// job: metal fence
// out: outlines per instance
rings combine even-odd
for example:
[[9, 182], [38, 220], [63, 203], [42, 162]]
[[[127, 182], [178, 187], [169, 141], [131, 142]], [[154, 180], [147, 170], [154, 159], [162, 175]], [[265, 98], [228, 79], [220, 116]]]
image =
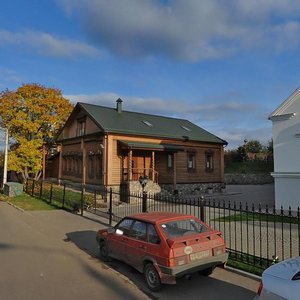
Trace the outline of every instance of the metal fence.
[[64, 182], [60, 184], [44, 181], [37, 182], [29, 180], [25, 188], [27, 193], [40, 198], [47, 202], [65, 209], [78, 212], [83, 215], [84, 211], [107, 218], [110, 225], [114, 221], [118, 221], [125, 216], [141, 212], [162, 211], [174, 212], [194, 215], [215, 229], [220, 230], [223, 234], [231, 259], [252, 266], [262, 271], [272, 263], [275, 256], [280, 260], [300, 255], [300, 210], [292, 211], [291, 208], [278, 210], [274, 208], [251, 205], [223, 200], [219, 201], [213, 198], [205, 199], [204, 197], [158, 196], [145, 193], [130, 194], [125, 190], [121, 192], [110, 189]]

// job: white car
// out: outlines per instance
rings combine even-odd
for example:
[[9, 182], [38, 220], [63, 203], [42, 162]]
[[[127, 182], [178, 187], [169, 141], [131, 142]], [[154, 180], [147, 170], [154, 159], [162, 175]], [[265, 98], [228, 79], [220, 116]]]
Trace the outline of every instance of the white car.
[[261, 281], [258, 289], [257, 296], [253, 299], [258, 300], [300, 300], [300, 257], [296, 257], [294, 258], [288, 259], [273, 265], [268, 268], [263, 272]]

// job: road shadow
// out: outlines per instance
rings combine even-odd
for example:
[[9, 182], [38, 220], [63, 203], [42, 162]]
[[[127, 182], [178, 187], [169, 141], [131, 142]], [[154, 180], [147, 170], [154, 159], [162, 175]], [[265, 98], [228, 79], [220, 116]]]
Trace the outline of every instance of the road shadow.
[[178, 279], [176, 285], [165, 285], [162, 290], [158, 293], [151, 292], [148, 288], [144, 280], [143, 274], [141, 274], [133, 268], [122, 262], [117, 260], [113, 260], [110, 262], [104, 262], [100, 260], [98, 246], [95, 238], [96, 236], [96, 231], [78, 231], [66, 233], [66, 242], [72, 242], [80, 249], [88, 254], [100, 263], [103, 270], [107, 269], [111, 269], [126, 277], [132, 282], [144, 293], [150, 298], [153, 299], [169, 300], [171, 298], [177, 300], [187, 298], [190, 300], [202, 298], [206, 300], [223, 299], [238, 300], [242, 299], [245, 300], [254, 298], [255, 292], [239, 286], [239, 282], [233, 283], [229, 283], [221, 278], [209, 277], [202, 276], [197, 273], [188, 278], [184, 277]]

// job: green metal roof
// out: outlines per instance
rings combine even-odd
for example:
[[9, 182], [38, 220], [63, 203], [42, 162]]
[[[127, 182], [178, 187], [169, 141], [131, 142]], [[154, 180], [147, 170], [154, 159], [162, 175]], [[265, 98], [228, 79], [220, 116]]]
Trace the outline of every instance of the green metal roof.
[[112, 108], [79, 102], [77, 105], [80, 106], [105, 133], [118, 133], [130, 135], [136, 135], [153, 137], [164, 138], [198, 141], [206, 142], [210, 143], [227, 144], [227, 141], [221, 139], [196, 125], [187, 120], [161, 116], [127, 111], [123, 110], [119, 112], [114, 108]]

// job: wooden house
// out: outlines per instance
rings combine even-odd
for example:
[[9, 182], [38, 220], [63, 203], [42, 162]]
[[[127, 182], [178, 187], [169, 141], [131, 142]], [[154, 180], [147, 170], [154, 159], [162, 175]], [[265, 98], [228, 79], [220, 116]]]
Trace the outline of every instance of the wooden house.
[[57, 165], [57, 179], [92, 185], [99, 185], [117, 188], [125, 184], [132, 191], [140, 188], [139, 182], [140, 176], [147, 176], [149, 183], [146, 187], [149, 191], [156, 192], [162, 187], [181, 192], [188, 192], [198, 191], [211, 187], [218, 188], [224, 183], [224, 153], [223, 148], [228, 143], [187, 120], [122, 110], [122, 99], [117, 99], [116, 108], [112, 108], [84, 103], [78, 103], [65, 124], [57, 140], [59, 147], [59, 161]]

